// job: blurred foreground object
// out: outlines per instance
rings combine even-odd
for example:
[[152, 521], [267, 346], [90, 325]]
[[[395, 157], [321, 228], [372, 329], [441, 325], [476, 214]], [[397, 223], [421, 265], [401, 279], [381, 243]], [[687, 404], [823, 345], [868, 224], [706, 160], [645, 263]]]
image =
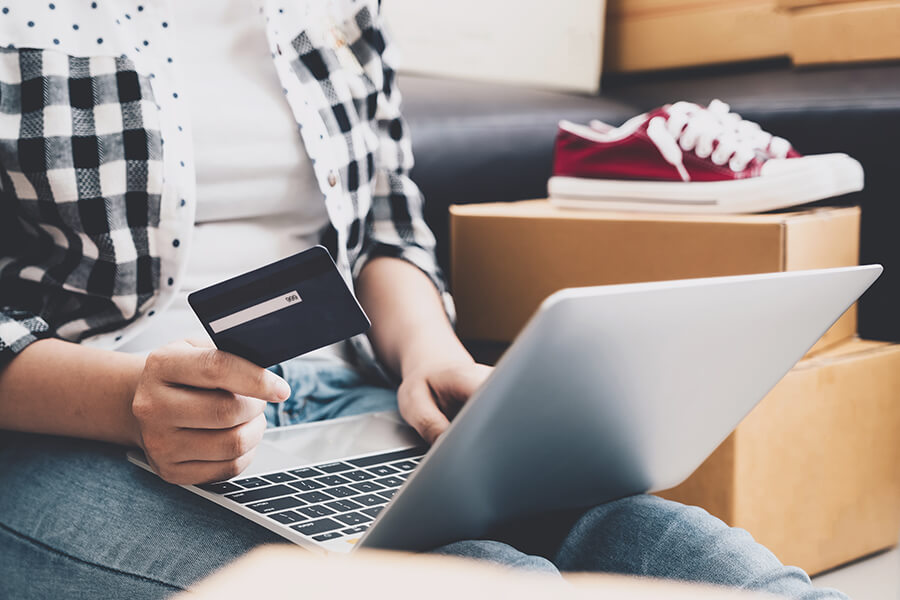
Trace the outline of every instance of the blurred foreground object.
[[[362, 552], [349, 557], [316, 557], [301, 549], [287, 546], [269, 546], [255, 550], [178, 597], [183, 600], [196, 599], [220, 600], [258, 598], [273, 600], [284, 598], [358, 598], [394, 600], [458, 600], [462, 598], [497, 598], [579, 600], [606, 598], [621, 600], [731, 600], [773, 598], [729, 589], [609, 575], [567, 575], [564, 579], [556, 576], [518, 571], [469, 560], [438, 556], [369, 552]], [[288, 576], [272, 576], [281, 572]]]

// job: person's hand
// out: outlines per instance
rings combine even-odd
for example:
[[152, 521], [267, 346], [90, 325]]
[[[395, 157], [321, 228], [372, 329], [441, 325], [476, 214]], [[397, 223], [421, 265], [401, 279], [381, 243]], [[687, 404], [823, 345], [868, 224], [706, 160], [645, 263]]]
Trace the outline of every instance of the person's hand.
[[267, 402], [282, 402], [290, 396], [290, 386], [280, 377], [240, 357], [212, 348], [186, 341], [180, 341], [154, 351], [147, 358], [132, 403], [132, 411], [138, 424], [140, 438], [138, 442], [154, 470], [166, 481], [179, 484], [193, 484], [227, 479], [236, 475], [248, 466], [265, 430], [266, 422], [263, 412]]
[[401, 415], [419, 434], [424, 440], [431, 444], [448, 428], [450, 420], [459, 412], [463, 405], [493, 370], [489, 366], [478, 364], [471, 360], [462, 361], [428, 364], [417, 367], [404, 374], [398, 393], [398, 404]]

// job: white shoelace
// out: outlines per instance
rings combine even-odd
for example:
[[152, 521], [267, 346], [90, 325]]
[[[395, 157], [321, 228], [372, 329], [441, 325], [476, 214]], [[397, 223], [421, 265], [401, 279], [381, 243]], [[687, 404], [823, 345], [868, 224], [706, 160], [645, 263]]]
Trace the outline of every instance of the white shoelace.
[[730, 106], [726, 103], [714, 98], [706, 109], [715, 115], [727, 126], [735, 130], [740, 138], [750, 141], [756, 149], [767, 152], [774, 158], [785, 158], [791, 148], [791, 144], [785, 139], [774, 135], [764, 130], [756, 123], [742, 118], [739, 114], [730, 112]]
[[683, 181], [691, 181], [683, 163], [683, 152], [692, 152], [701, 158], [708, 158], [715, 164], [721, 166], [727, 165], [734, 173], [744, 170], [760, 151], [776, 158], [785, 158], [791, 145], [785, 140], [765, 132], [758, 124], [742, 119], [738, 114], [730, 112], [730, 107], [724, 102], [714, 100], [707, 109], [689, 102], [678, 102], [668, 107], [668, 117], [656, 116], [648, 124], [647, 133], [665, 159], [677, 169]]

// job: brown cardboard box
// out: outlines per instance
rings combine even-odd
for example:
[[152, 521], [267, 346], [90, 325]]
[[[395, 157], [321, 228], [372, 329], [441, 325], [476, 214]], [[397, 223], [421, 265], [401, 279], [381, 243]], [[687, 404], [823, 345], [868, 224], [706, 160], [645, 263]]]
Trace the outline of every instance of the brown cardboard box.
[[702, 506], [731, 525], [745, 528], [787, 564], [797, 565], [814, 574], [896, 544], [900, 535], [900, 345], [853, 340], [802, 361], [785, 377], [698, 470], [682, 485], [661, 495], [677, 501]]
[[[846, 266], [858, 264], [860, 211], [856, 207], [819, 209], [777, 214], [728, 216], [668, 215], [569, 210], [556, 208], [543, 200], [523, 202], [451, 206], [451, 280], [458, 313], [458, 330], [462, 339], [495, 342], [510, 342], [545, 298], [560, 288]], [[813, 348], [814, 353], [856, 334], [856, 307], [850, 309]]]
[[790, 11], [791, 53], [794, 63], [798, 65], [900, 59], [900, 4], [894, 0], [874, 0], [864, 2], [858, 1], [797, 9]]
[[606, 37], [604, 45], [604, 69], [612, 71], [638, 71], [720, 63], [783, 56], [787, 55], [790, 47], [788, 18], [776, 9], [774, 0], [608, 0]]

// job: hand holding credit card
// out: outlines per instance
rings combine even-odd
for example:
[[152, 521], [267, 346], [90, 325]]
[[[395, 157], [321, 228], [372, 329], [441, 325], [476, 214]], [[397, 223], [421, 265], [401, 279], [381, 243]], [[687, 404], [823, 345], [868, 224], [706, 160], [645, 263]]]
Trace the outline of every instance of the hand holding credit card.
[[308, 250], [192, 293], [188, 297], [189, 304], [218, 348], [246, 359], [262, 367], [268, 367], [311, 351], [365, 332], [370, 326], [370, 322], [324, 247], [316, 246]]

